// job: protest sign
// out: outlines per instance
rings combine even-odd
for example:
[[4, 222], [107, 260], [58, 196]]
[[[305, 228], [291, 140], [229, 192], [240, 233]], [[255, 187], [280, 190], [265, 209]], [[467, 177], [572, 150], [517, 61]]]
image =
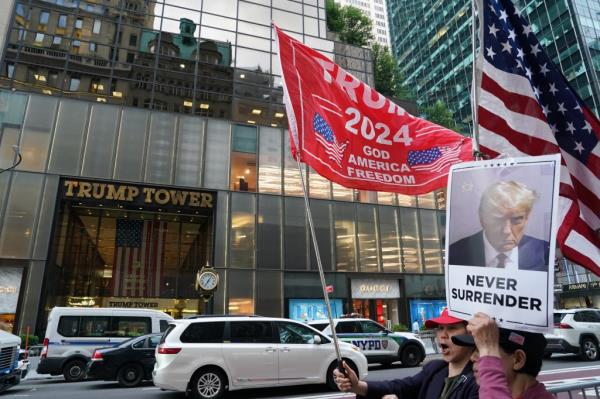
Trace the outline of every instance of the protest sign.
[[452, 316], [468, 319], [480, 311], [493, 316], [501, 327], [528, 331], [547, 332], [553, 328], [554, 255], [556, 238], [558, 193], [560, 180], [560, 155], [545, 156], [462, 163], [452, 166], [449, 179], [446, 242], [446, 292], [449, 311]]

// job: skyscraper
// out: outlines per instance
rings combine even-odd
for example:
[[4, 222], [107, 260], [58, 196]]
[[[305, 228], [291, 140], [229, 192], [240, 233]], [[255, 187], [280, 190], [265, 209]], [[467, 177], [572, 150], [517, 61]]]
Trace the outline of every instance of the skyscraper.
[[[388, 0], [388, 8], [392, 49], [406, 78], [405, 83], [416, 91], [418, 105], [429, 105], [438, 100], [443, 100], [454, 113], [464, 132], [470, 131], [471, 113], [469, 93], [470, 94], [472, 53], [471, 46], [471, 2], [467, 0]], [[529, 19], [536, 35], [547, 51], [586, 103], [597, 113], [600, 100], [597, 75], [600, 70], [600, 64], [593, 61], [598, 55], [599, 44], [597, 30], [592, 22], [599, 19], [597, 11], [600, 7], [600, 0], [582, 1], [560, 0], [538, 1], [520, 1], [516, 4]]]
[[334, 0], [338, 3], [345, 5], [349, 5], [358, 8], [371, 18], [373, 22], [373, 28], [372, 32], [374, 37], [374, 41], [381, 45], [390, 47], [390, 37], [389, 33], [387, 7], [385, 3], [390, 0]]

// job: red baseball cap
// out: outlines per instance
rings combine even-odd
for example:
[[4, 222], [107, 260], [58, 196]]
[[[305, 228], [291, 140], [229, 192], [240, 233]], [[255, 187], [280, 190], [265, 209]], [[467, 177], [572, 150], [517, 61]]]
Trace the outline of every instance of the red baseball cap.
[[441, 313], [439, 317], [426, 320], [425, 325], [426, 328], [434, 328], [440, 325], [446, 325], [458, 323], [465, 322], [464, 320], [450, 316], [448, 313], [448, 309], [444, 308]]

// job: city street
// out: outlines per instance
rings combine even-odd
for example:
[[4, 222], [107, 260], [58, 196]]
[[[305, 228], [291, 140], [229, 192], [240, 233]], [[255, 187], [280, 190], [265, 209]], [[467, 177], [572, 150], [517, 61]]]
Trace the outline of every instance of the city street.
[[[43, 398], [78, 399], [82, 398], [91, 399], [127, 399], [132, 398], [155, 399], [184, 399], [184, 395], [180, 393], [160, 391], [149, 382], [140, 387], [129, 389], [119, 387], [116, 382], [93, 381], [87, 381], [80, 383], [65, 383], [61, 377], [43, 378], [36, 377], [32, 379], [27, 379], [19, 386], [4, 393], [1, 398]], [[566, 355], [556, 356], [550, 360], [544, 361], [544, 366], [540, 379], [545, 382], [590, 377], [600, 375], [600, 362], [582, 362], [575, 356]], [[318, 386], [290, 387], [272, 389], [263, 389], [236, 391], [229, 394], [226, 398], [338, 398], [344, 395], [330, 392], [324, 385]], [[398, 366], [384, 369], [377, 365], [372, 365], [369, 369], [369, 380], [382, 380], [413, 375], [419, 371], [421, 367], [411, 368], [405, 368]]]

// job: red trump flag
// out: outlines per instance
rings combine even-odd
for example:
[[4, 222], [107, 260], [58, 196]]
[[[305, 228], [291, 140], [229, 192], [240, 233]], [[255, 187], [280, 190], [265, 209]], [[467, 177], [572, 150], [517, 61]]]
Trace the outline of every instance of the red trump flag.
[[284, 100], [286, 104], [293, 154], [328, 179], [349, 188], [377, 191], [385, 191], [411, 195], [423, 194], [446, 186], [449, 168], [452, 164], [472, 159], [471, 139], [450, 130], [414, 116], [341, 68], [323, 55], [285, 34], [275, 25], [284, 84]]

